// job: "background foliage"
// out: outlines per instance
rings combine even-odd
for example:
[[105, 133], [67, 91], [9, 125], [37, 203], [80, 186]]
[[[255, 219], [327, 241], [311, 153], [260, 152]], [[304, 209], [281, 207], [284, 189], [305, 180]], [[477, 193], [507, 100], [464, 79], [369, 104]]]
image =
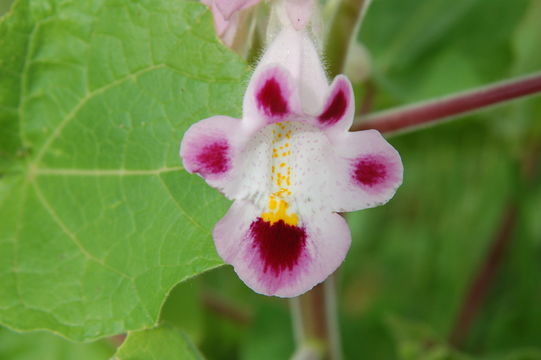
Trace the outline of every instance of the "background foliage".
[[[18, 1], [0, 26], [0, 291], [0, 338], [0, 359], [23, 359], [106, 359], [114, 355], [119, 338], [106, 338], [83, 345], [43, 332], [20, 334], [11, 330], [49, 329], [75, 340], [91, 340], [131, 330], [127, 340], [115, 356], [119, 359], [156, 358], [201, 358], [192, 341], [208, 359], [283, 359], [294, 351], [287, 301], [259, 296], [244, 287], [229, 267], [222, 267], [178, 285], [161, 306], [169, 291], [176, 283], [220, 264], [208, 233], [228, 204], [198, 178], [179, 170], [178, 144], [184, 130], [195, 121], [214, 114], [238, 115], [247, 66], [214, 39], [210, 14], [199, 3], [176, 0], [130, 1]], [[539, 96], [434, 127], [389, 139], [400, 152], [405, 166], [405, 182], [388, 206], [348, 215], [354, 241], [345, 263], [337, 274], [343, 344], [346, 358], [392, 359], [541, 359], [541, 221], [541, 182], [539, 168], [541, 145], [541, 103]], [[373, 57], [372, 91], [357, 85], [360, 94], [371, 93], [376, 110], [434, 97], [541, 69], [541, 0], [459, 0], [450, 7], [446, 0], [375, 0], [358, 37]], [[518, 209], [501, 263], [495, 270], [488, 292], [458, 350], [446, 346], [469, 288], [499, 233], [508, 207]]]

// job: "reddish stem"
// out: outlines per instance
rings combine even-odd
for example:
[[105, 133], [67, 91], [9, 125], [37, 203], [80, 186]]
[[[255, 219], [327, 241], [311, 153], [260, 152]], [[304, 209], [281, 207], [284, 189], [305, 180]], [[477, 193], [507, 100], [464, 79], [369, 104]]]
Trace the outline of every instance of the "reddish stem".
[[475, 276], [465, 296], [460, 308], [456, 322], [449, 336], [449, 343], [455, 347], [460, 348], [468, 334], [477, 314], [482, 306], [488, 293], [488, 291], [494, 280], [496, 274], [504, 260], [505, 250], [512, 238], [512, 234], [516, 221], [517, 209], [514, 204], [509, 204], [504, 213], [501, 224], [489, 249], [485, 259]]
[[400, 131], [427, 124], [454, 116], [460, 115], [512, 100], [541, 92], [541, 72], [528, 76], [503, 82], [492, 84], [488, 86], [443, 98], [381, 112], [361, 118], [355, 122], [351, 129], [353, 131], [372, 129], [376, 129], [384, 133]]
[[208, 291], [204, 291], [201, 295], [200, 301], [201, 301], [205, 308], [212, 312], [217, 314], [222, 317], [227, 319], [236, 324], [245, 326], [251, 323], [252, 317], [249, 311], [232, 303], [218, 294], [213, 292]]

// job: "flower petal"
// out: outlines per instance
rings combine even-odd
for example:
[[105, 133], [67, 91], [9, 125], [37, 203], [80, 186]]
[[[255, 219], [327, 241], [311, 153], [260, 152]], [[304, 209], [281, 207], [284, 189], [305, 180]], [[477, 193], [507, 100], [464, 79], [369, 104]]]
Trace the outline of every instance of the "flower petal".
[[336, 141], [335, 149], [337, 157], [337, 165], [340, 169], [336, 181], [337, 186], [332, 195], [332, 211], [354, 211], [383, 204], [390, 200], [402, 182], [403, 174], [403, 167], [399, 153], [375, 130], [367, 130], [356, 132], [349, 132], [340, 140]]
[[309, 22], [312, 16], [314, 4], [314, 0], [288, 0], [285, 5], [286, 7], [287, 13], [292, 25], [296, 30], [300, 30], [304, 29]]
[[224, 17], [223, 13], [218, 9], [214, 1], [212, 0], [202, 0], [203, 3], [209, 7], [212, 13], [216, 30], [216, 33], [221, 37], [224, 35], [229, 26], [230, 21]]
[[255, 71], [254, 76], [257, 76], [259, 69], [263, 69], [271, 65], [279, 64], [287, 70], [291, 77], [299, 92], [300, 104], [304, 113], [314, 116], [318, 114], [321, 110], [327, 94], [328, 82], [323, 66], [318, 53], [312, 41], [305, 31], [297, 31], [292, 28], [284, 28], [276, 37], [269, 46]]
[[285, 68], [277, 65], [271, 65], [264, 68], [258, 69], [254, 75], [246, 93], [243, 106], [243, 119], [253, 127], [260, 128], [266, 125], [279, 122], [290, 116], [300, 112], [299, 106], [298, 93], [294, 87], [292, 78]]
[[223, 15], [227, 20], [237, 11], [243, 10], [256, 4], [262, 0], [214, 0], [214, 3], [217, 8]]
[[304, 219], [296, 226], [287, 224], [281, 220], [274, 223], [261, 219], [261, 211], [249, 201], [236, 201], [225, 216], [216, 226], [213, 234], [218, 253], [228, 263], [232, 264], [240, 278], [251, 288], [258, 293], [283, 297], [292, 297], [300, 295], [326, 279], [342, 262], [350, 246], [351, 236], [346, 222], [340, 215], [319, 213]]
[[351, 126], [354, 114], [354, 97], [351, 84], [347, 78], [342, 75], [338, 75], [331, 85], [327, 99], [322, 111], [317, 118], [319, 126], [328, 129], [330, 128], [342, 131], [347, 131]]
[[238, 159], [236, 159], [242, 139], [240, 128], [241, 122], [240, 120], [224, 116], [215, 116], [196, 123], [189, 128], [186, 132], [181, 143], [180, 153], [185, 169], [191, 173], [196, 173], [205, 178], [208, 184], [221, 190], [223, 189], [231, 178], [232, 171]]

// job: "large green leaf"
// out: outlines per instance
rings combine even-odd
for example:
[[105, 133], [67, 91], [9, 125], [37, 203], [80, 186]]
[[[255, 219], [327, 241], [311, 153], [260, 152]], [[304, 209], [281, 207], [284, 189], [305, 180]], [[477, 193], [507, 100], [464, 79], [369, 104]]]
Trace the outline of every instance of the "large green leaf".
[[178, 150], [182, 134], [194, 122], [214, 114], [238, 115], [247, 67], [238, 57], [221, 46], [215, 36], [210, 14], [202, 4], [177, 0], [105, 1], [19, 0], [0, 26], [0, 171], [3, 175], [0, 184], [0, 322], [10, 327], [23, 330], [50, 329], [73, 339], [86, 340], [154, 325], [166, 295], [176, 283], [221, 264], [212, 244], [210, 233], [213, 225], [225, 211], [227, 202], [199, 178], [182, 170]]
[[187, 336], [173, 326], [164, 324], [156, 328], [132, 333], [129, 334], [126, 340], [118, 350], [113, 359], [118, 360], [198, 360], [204, 359], [188, 338]]
[[0, 359], [7, 360], [91, 360], [106, 360], [111, 358], [115, 351], [113, 343], [105, 339], [88, 344], [74, 343], [55, 335], [47, 333], [41, 332], [26, 333], [22, 334], [10, 331], [4, 328], [0, 328]]

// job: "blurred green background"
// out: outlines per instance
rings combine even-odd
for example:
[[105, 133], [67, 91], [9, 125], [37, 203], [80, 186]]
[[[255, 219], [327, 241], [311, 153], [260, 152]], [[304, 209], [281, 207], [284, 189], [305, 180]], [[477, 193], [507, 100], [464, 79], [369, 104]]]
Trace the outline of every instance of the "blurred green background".
[[[434, 127], [393, 137], [388, 140], [401, 152], [405, 170], [404, 184], [387, 206], [347, 215], [353, 234], [353, 245], [344, 264], [337, 274], [341, 334], [345, 359], [541, 359], [541, 100], [539, 96], [488, 110]], [[358, 39], [371, 54], [373, 67], [371, 95], [374, 99], [373, 110], [384, 109], [442, 95], [541, 70], [541, 0], [375, 0], [367, 15]], [[161, 317], [181, 326], [209, 359], [286, 359], [294, 352], [294, 345], [287, 301], [259, 296], [244, 286], [229, 267], [222, 267], [177, 287], [167, 301]], [[113, 355], [116, 339], [108, 339], [90, 344], [74, 344], [53, 335], [42, 333], [18, 334], [0, 328], [0, 359], [106, 359]], [[498, 239], [503, 237], [503, 255], [489, 267], [492, 271], [486, 281], [487, 291], [476, 297], [479, 303], [472, 315], [471, 325], [459, 331], [461, 339], [457, 347], [447, 346], [474, 282]], [[6, 12], [10, 1], [2, 0], [0, 10]], [[356, 88], [361, 96], [368, 90], [360, 83]], [[510, 225], [507, 233], [501, 224], [507, 221]]]

